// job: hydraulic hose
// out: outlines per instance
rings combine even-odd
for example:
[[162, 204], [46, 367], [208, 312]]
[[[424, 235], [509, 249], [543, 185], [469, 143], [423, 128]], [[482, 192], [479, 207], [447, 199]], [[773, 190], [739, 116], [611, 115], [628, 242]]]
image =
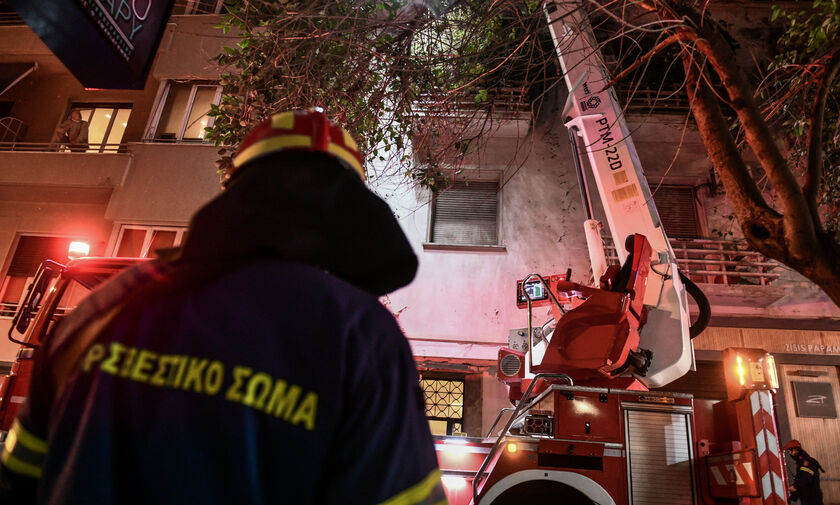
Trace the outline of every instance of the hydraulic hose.
[[679, 272], [680, 278], [684, 284], [687, 292], [697, 304], [699, 312], [697, 320], [690, 325], [690, 338], [693, 339], [705, 330], [710, 321], [711, 315], [711, 308], [708, 299], [702, 291], [697, 285], [681, 272]]

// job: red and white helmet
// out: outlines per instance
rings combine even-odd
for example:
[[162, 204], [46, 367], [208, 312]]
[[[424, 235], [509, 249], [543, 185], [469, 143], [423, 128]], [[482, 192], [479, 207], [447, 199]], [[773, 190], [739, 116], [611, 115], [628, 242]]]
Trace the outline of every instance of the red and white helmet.
[[793, 439], [786, 443], [782, 448], [784, 450], [797, 449], [801, 449], [801, 443], [797, 440]]
[[255, 127], [242, 142], [236, 155], [233, 159], [233, 166], [227, 174], [226, 184], [241, 173], [243, 166], [266, 155], [287, 150], [319, 152], [329, 155], [364, 180], [365, 176], [362, 157], [352, 136], [340, 126], [332, 121], [321, 110], [310, 109], [284, 112], [275, 114]]

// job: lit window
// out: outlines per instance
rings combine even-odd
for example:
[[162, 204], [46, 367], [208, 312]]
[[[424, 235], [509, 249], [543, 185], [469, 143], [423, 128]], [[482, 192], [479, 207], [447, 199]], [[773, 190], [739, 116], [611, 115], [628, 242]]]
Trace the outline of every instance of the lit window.
[[185, 235], [186, 227], [141, 226], [137, 225], [122, 225], [119, 230], [116, 243], [113, 249], [113, 255], [117, 257], [147, 258], [157, 250], [180, 245]]
[[78, 110], [81, 114], [82, 120], [88, 122], [88, 142], [89, 146], [86, 152], [117, 152], [125, 131], [132, 108], [132, 104], [105, 104], [73, 103], [71, 110]]
[[482, 246], [499, 244], [498, 227], [498, 216], [499, 194], [497, 181], [486, 182], [482, 181], [454, 181], [434, 195], [431, 210], [431, 222], [429, 242], [439, 244], [466, 245], [477, 245]]
[[44, 260], [49, 259], [62, 263], [67, 261], [67, 253], [71, 238], [61, 237], [35, 236], [20, 236], [7, 272], [0, 289], [0, 316], [11, 317], [25, 294], [26, 288], [32, 281], [37, 269]]
[[425, 402], [425, 411], [432, 433], [436, 435], [450, 435], [463, 432], [464, 390], [464, 381], [460, 380], [438, 379], [425, 379], [420, 380]]
[[212, 126], [212, 119], [208, 115], [211, 105], [220, 103], [221, 87], [213, 84], [202, 84], [170, 82], [166, 87], [152, 126], [150, 138], [161, 141], [203, 141], [207, 136], [206, 128]]

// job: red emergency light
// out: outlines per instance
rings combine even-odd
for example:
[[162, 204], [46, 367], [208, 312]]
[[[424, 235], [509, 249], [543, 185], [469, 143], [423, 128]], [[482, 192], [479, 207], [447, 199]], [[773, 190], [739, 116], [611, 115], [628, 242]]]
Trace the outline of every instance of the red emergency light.
[[68, 259], [75, 259], [88, 256], [90, 253], [90, 244], [86, 242], [82, 241], [71, 241], [71, 242], [68, 248]]
[[779, 386], [774, 356], [761, 349], [743, 348], [728, 348], [723, 351], [723, 361], [728, 400], [732, 401], [742, 399], [749, 391], [762, 390], [776, 390]]

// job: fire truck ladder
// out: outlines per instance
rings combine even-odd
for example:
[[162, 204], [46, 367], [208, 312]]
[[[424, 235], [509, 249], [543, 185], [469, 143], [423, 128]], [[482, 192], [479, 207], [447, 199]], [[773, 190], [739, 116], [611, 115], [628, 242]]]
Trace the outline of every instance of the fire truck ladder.
[[528, 400], [536, 384], [542, 380], [565, 380], [570, 386], [574, 386], [574, 382], [570, 376], [560, 373], [542, 373], [535, 375], [522, 397], [522, 399], [515, 408], [504, 409], [500, 412], [489, 431], [488, 436], [492, 436], [492, 432], [504, 412], [512, 410], [512, 413], [505, 426], [501, 431], [493, 446], [477, 471], [473, 481], [473, 504], [478, 505], [478, 487], [485, 471], [497, 453], [513, 424], [519, 420], [546, 397], [554, 391], [551, 387], [547, 389], [530, 401]]

